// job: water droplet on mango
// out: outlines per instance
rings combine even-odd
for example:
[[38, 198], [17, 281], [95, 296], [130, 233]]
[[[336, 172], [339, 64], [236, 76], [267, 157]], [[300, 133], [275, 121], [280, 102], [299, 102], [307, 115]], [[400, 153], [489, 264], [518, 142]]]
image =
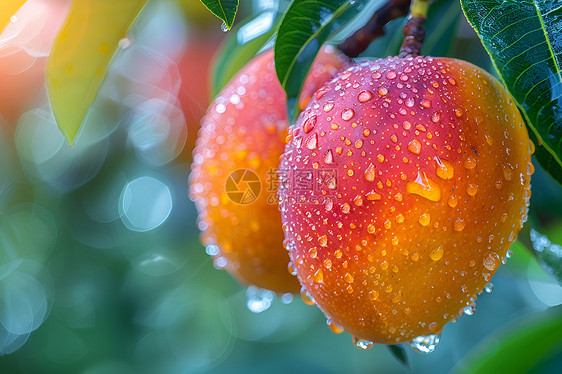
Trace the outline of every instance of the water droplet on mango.
[[424, 172], [419, 172], [415, 181], [407, 182], [405, 188], [407, 193], [416, 194], [425, 198], [431, 201], [436, 202], [440, 200], [441, 196], [441, 191], [439, 185], [434, 181], [428, 178]]

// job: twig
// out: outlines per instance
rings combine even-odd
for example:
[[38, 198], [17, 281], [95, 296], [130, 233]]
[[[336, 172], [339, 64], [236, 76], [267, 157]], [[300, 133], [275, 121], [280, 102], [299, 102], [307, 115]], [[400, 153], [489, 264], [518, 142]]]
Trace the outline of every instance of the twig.
[[385, 34], [384, 26], [391, 21], [402, 16], [407, 15], [410, 8], [411, 0], [388, 0], [383, 6], [376, 11], [366, 25], [359, 29], [354, 34], [338, 45], [338, 48], [346, 55], [350, 57], [356, 57], [361, 53], [366, 50], [370, 43], [375, 39]]
[[418, 56], [421, 54], [422, 44], [425, 37], [425, 28], [424, 24], [426, 19], [429, 6], [429, 0], [413, 0], [411, 6], [409, 19], [403, 29], [404, 39], [399, 53], [399, 57]]

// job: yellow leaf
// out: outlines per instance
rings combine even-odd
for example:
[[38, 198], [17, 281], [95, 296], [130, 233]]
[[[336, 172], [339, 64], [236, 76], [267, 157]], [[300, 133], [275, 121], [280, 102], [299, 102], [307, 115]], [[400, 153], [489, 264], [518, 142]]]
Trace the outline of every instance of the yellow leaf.
[[0, 0], [0, 16], [1, 14], [0, 23], [0, 34], [2, 32], [10, 21], [10, 19], [17, 11], [27, 0]]
[[120, 40], [126, 37], [126, 33], [132, 23], [145, 4], [147, 0], [80, 0], [74, 1], [65, 24], [56, 40], [47, 65], [47, 84], [52, 108], [60, 130], [65, 136], [68, 142], [72, 144], [90, 106], [94, 100], [104, 79], [109, 64], [119, 44]]

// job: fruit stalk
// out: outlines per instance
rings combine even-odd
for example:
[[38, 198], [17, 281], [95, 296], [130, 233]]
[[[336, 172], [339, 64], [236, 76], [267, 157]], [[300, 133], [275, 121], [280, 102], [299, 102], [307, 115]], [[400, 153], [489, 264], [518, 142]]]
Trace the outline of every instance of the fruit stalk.
[[391, 21], [400, 17], [407, 16], [411, 1], [409, 0], [388, 0], [383, 6], [376, 11], [366, 25], [361, 28], [343, 42], [338, 45], [338, 48], [346, 55], [353, 58], [364, 52], [373, 40], [384, 35], [385, 33], [384, 26]]
[[414, 0], [411, 5], [410, 10], [410, 15], [403, 29], [404, 39], [398, 56], [402, 58], [411, 56], [413, 57], [420, 56], [423, 42], [425, 36], [425, 28], [424, 24], [426, 19], [429, 6], [429, 0]]

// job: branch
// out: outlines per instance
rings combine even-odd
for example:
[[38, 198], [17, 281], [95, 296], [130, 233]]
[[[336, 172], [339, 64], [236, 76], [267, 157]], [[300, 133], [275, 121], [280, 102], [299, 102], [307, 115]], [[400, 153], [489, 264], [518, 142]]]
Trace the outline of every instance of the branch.
[[410, 12], [410, 16], [406, 24], [403, 29], [404, 37], [399, 53], [399, 57], [418, 56], [421, 54], [422, 44], [425, 37], [425, 26], [424, 26], [429, 6], [429, 0], [413, 0]]
[[366, 25], [359, 29], [354, 34], [338, 45], [338, 47], [343, 53], [349, 57], [356, 57], [367, 49], [367, 48], [373, 40], [385, 34], [384, 30], [384, 26], [391, 21], [397, 18], [407, 15], [410, 7], [410, 0], [388, 0], [383, 6], [376, 11]]

